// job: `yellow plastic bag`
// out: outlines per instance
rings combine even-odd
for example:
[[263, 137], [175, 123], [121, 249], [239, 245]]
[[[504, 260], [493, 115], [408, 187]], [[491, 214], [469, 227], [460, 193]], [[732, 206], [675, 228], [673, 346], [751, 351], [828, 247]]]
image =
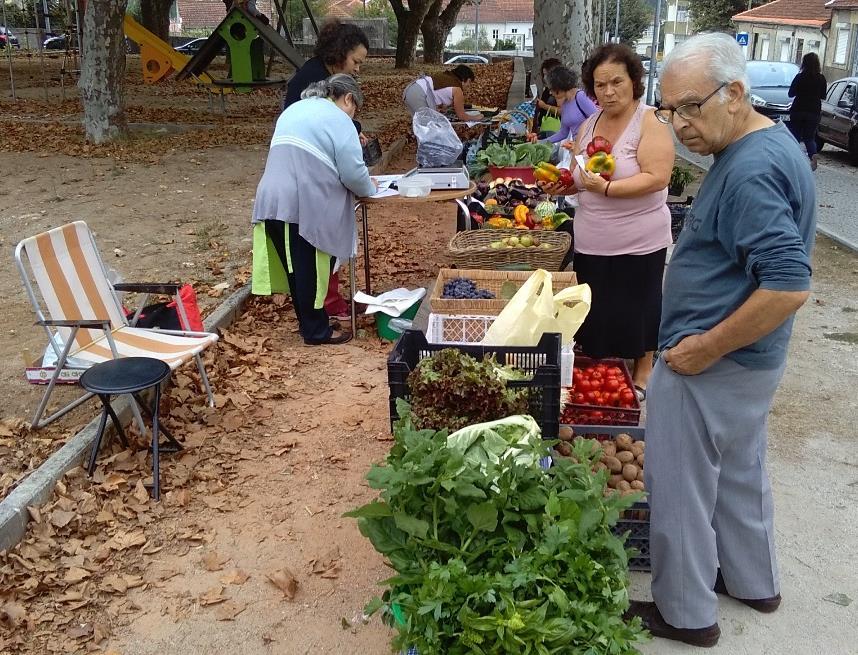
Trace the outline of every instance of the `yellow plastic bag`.
[[486, 332], [482, 344], [501, 346], [509, 345], [524, 346], [536, 346], [543, 333], [549, 332], [562, 333], [562, 344], [571, 344], [577, 331], [583, 323], [589, 311], [592, 299], [590, 286], [586, 284], [566, 288], [555, 294], [553, 293], [551, 273], [538, 268], [525, 282], [512, 298]]

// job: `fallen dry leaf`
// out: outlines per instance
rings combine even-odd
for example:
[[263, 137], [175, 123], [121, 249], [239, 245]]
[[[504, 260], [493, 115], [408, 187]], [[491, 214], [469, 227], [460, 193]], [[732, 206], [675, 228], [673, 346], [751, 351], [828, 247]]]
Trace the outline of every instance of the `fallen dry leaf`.
[[208, 551], [201, 557], [201, 564], [206, 571], [213, 572], [222, 570], [223, 566], [230, 558], [227, 556], [223, 556], [214, 551]]
[[63, 579], [66, 583], [74, 584], [91, 577], [91, 572], [85, 569], [77, 567], [71, 567], [66, 573]]
[[215, 617], [220, 621], [228, 621], [232, 620], [246, 609], [246, 605], [230, 600], [220, 605], [215, 612]]
[[291, 600], [296, 596], [298, 585], [297, 580], [289, 569], [284, 567], [266, 576], [268, 580], [284, 593], [284, 599]]
[[208, 590], [199, 597], [199, 601], [202, 606], [207, 606], [221, 603], [227, 600], [227, 597], [223, 596], [224, 588], [219, 585]]
[[240, 569], [234, 569], [219, 578], [220, 582], [226, 585], [232, 584], [235, 585], [242, 585], [251, 577], [244, 571]]

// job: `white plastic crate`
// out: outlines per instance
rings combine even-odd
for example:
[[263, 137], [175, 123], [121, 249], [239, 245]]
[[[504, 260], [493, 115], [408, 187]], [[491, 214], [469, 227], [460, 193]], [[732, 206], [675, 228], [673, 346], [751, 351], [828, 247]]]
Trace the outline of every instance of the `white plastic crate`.
[[[426, 335], [427, 341], [434, 344], [456, 345], [480, 343], [491, 325], [495, 320], [497, 316], [454, 315], [430, 313]], [[570, 386], [572, 382], [572, 372], [574, 364], [574, 342], [567, 345], [563, 345], [561, 349], [561, 386]]]

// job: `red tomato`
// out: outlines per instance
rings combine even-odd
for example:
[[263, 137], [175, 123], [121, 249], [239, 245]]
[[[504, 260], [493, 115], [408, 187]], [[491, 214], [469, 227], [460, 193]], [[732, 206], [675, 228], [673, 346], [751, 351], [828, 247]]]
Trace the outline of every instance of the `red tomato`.
[[608, 391], [615, 392], [619, 389], [619, 382], [614, 378], [609, 378], [605, 383], [605, 387]]
[[591, 373], [590, 378], [593, 379], [599, 380], [603, 379], [604, 375], [602, 371], [596, 370]]
[[593, 411], [590, 415], [595, 419], [599, 419], [603, 418], [604, 414], [600, 411]]
[[615, 367], [610, 367], [609, 370], [613, 375], [618, 376], [622, 376], [623, 374], [622, 370], [618, 367], [614, 366]]
[[633, 403], [635, 398], [635, 394], [629, 390], [627, 390], [622, 393], [621, 400], [628, 403]]
[[583, 393], [578, 392], [574, 394], [574, 402], [578, 403], [582, 403], [585, 401], [585, 397]]
[[620, 397], [619, 393], [615, 392], [614, 392], [610, 394], [610, 401], [615, 405], [620, 401]]
[[586, 379], [582, 379], [576, 386], [576, 391], [580, 391], [585, 393], [591, 390], [591, 382]]

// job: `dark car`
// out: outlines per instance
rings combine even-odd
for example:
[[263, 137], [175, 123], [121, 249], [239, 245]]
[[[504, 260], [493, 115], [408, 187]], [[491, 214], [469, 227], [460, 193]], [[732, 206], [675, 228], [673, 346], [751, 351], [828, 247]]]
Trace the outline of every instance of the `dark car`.
[[747, 73], [750, 84], [750, 99], [752, 104], [757, 111], [775, 121], [788, 121], [792, 98], [789, 97], [788, 92], [792, 81], [799, 71], [799, 67], [795, 63], [785, 62], [761, 61], [748, 61], [747, 66]]
[[822, 103], [821, 118], [817, 134], [817, 145], [820, 150], [826, 142], [849, 151], [853, 163], [858, 164], [858, 77], [850, 77], [838, 80], [829, 85], [826, 97]]
[[47, 50], [66, 50], [68, 43], [68, 36], [65, 34], [56, 36], [52, 36], [46, 39], [43, 43], [43, 48]]
[[207, 40], [206, 38], [197, 38], [176, 47], [175, 50], [182, 53], [193, 57], [198, 53]]
[[20, 49], [20, 44], [18, 38], [4, 26], [0, 26], [0, 49], [10, 46], [10, 47]]

